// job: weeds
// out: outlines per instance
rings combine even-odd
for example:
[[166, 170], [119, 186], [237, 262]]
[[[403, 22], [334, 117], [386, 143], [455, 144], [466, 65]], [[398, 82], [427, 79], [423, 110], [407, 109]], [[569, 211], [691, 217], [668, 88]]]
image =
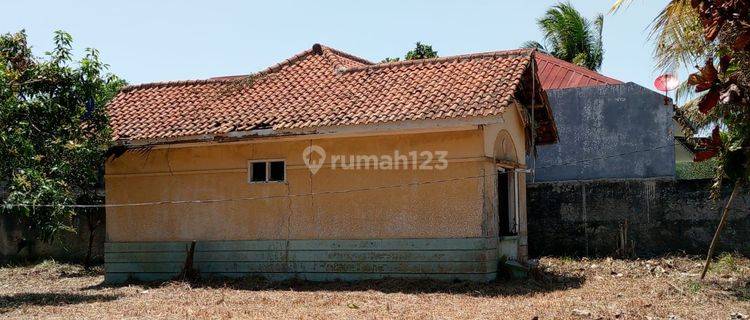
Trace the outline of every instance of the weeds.
[[576, 260], [573, 258], [569, 256], [564, 256], [560, 258], [560, 261], [567, 264], [574, 263]]
[[712, 269], [723, 272], [738, 272], [738, 267], [737, 262], [733, 254], [724, 252], [717, 259], [718, 261], [714, 264]]
[[699, 293], [701, 290], [701, 283], [696, 281], [690, 281], [688, 285], [688, 289], [690, 293], [695, 294]]

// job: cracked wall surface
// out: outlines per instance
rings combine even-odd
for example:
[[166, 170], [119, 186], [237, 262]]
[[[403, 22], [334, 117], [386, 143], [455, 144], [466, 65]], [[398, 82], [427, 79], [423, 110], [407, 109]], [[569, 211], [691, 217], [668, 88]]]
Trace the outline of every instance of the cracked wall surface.
[[[492, 237], [498, 228], [484, 224], [495, 223], [494, 202], [488, 205], [487, 186], [492, 184], [494, 177], [481, 177], [495, 166], [484, 154], [482, 129], [451, 132], [269, 142], [152, 150], [145, 152], [130, 152], [107, 164], [106, 177], [107, 200], [108, 204], [191, 200], [259, 198], [265, 199], [107, 208], [107, 242], [211, 240], [441, 238]], [[446, 170], [360, 170], [331, 169], [328, 165], [330, 156], [336, 154], [393, 154], [395, 149], [406, 155], [410, 151], [447, 151], [449, 164]], [[248, 184], [247, 179], [247, 160], [285, 159], [287, 164], [287, 183]], [[328, 156], [322, 169], [313, 175], [304, 164], [301, 154], [311, 143], [323, 147]], [[406, 185], [401, 187], [370, 190], [357, 190], [392, 185]], [[436, 180], [452, 180], [444, 183], [418, 184]]]

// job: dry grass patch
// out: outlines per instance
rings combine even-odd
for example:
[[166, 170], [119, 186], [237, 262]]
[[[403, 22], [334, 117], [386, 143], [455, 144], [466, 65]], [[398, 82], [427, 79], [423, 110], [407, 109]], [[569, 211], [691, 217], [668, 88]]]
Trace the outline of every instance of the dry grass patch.
[[257, 278], [230, 280], [213, 279], [189, 282], [172, 282], [113, 286], [103, 285], [102, 269], [87, 271], [76, 265], [62, 264], [51, 261], [29, 266], [7, 266], [0, 269], [0, 317], [23, 318], [248, 318], [410, 318], [433, 319], [456, 318], [550, 319], [554, 318], [587, 319], [728, 319], [732, 317], [746, 317], [750, 308], [750, 262], [747, 258], [731, 255], [721, 255], [704, 282], [698, 280], [701, 264], [700, 258], [683, 256], [646, 260], [543, 258], [532, 279], [505, 281], [488, 284], [401, 280], [392, 279], [354, 283], [315, 283], [296, 281], [276, 283]]

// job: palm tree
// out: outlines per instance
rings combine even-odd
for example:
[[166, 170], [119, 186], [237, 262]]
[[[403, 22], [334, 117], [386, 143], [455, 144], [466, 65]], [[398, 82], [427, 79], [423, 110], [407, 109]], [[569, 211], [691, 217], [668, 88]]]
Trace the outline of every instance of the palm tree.
[[[650, 26], [651, 30], [649, 37], [655, 43], [654, 56], [657, 70], [664, 72], [673, 72], [680, 69], [693, 67], [697, 63], [704, 61], [716, 49], [713, 44], [707, 42], [703, 36], [704, 31], [698, 14], [691, 6], [691, 0], [671, 0], [659, 13]], [[630, 5], [633, 0], [617, 0], [610, 11], [612, 13]]]
[[[692, 7], [690, 0], [670, 0], [651, 22], [649, 38], [655, 45], [653, 55], [655, 62], [655, 69], [660, 72], [667, 73], [672, 73], [682, 70], [691, 68], [710, 57], [717, 51], [716, 44], [706, 41], [704, 35], [704, 29], [698, 14]], [[676, 100], [685, 101], [681, 107], [681, 112], [688, 121], [698, 128], [714, 125], [719, 121], [721, 114], [716, 112], [705, 114], [699, 111], [700, 95], [696, 95], [694, 86], [686, 80], [676, 89]], [[609, 13], [614, 13], [632, 4], [633, 0], [616, 0]], [[715, 60], [720, 60], [717, 55]]]
[[595, 71], [600, 68], [603, 60], [602, 32], [603, 26], [603, 15], [599, 14], [593, 22], [582, 16], [571, 4], [566, 2], [557, 4], [549, 9], [537, 22], [544, 35], [544, 44], [534, 41], [529, 41], [523, 44], [523, 48], [534, 48], [548, 53], [558, 58], [587, 68]]

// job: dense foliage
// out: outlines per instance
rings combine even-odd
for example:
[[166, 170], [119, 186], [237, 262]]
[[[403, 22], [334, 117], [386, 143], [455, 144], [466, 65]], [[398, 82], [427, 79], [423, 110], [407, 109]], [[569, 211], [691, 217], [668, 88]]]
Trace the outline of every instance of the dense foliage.
[[[713, 125], [712, 135], [700, 146], [704, 151], [698, 153], [695, 160], [700, 161], [715, 158], [718, 165], [716, 170], [717, 190], [723, 180], [741, 184], [746, 182], [750, 176], [750, 0], [671, 0], [653, 21], [652, 37], [656, 43], [654, 55], [659, 69], [669, 72], [698, 65], [698, 71], [690, 75], [681, 91], [691, 90], [697, 97], [686, 103], [681, 112], [689, 117], [692, 123], [704, 126]], [[617, 0], [612, 11], [630, 4], [633, 0]]]
[[584, 17], [569, 3], [560, 3], [549, 8], [544, 15], [536, 21], [543, 34], [544, 38], [543, 44], [535, 41], [528, 41], [522, 45], [526, 48], [534, 48], [550, 54], [558, 58], [596, 71], [601, 67], [603, 60], [603, 46], [602, 41], [603, 15], [599, 14], [593, 22]]
[[715, 158], [710, 160], [699, 162], [677, 162], [675, 168], [675, 175], [677, 179], [685, 180], [702, 179], [710, 179], [714, 177], [715, 169], [718, 164]]
[[698, 111], [716, 122], [711, 141], [705, 146], [708, 150], [697, 155], [697, 160], [702, 160], [717, 156], [720, 164], [717, 171], [717, 187], [723, 179], [740, 184], [747, 182], [750, 172], [750, 1], [744, 0], [714, 1], [702, 0], [694, 0], [689, 3], [695, 11], [703, 28], [703, 35], [706, 42], [712, 45], [703, 67], [689, 77], [688, 82], [697, 92], [703, 94], [694, 101]]
[[95, 49], [87, 49], [81, 61], [73, 62], [70, 34], [60, 31], [55, 32], [53, 50], [40, 57], [33, 56], [25, 31], [0, 36], [0, 160], [0, 183], [4, 184], [2, 198], [2, 213], [19, 216], [27, 228], [25, 236], [33, 239], [50, 240], [61, 231], [72, 230], [71, 219], [75, 214], [88, 213], [68, 206], [75, 204], [94, 204], [103, 202], [97, 191], [101, 170], [110, 141], [105, 105], [124, 84], [122, 80], [106, 72], [107, 66], [100, 61], [99, 54]]
[[415, 48], [406, 53], [405, 60], [415, 60], [420, 59], [437, 58], [438, 56], [437, 51], [434, 51], [431, 45], [423, 44], [421, 42], [417, 42]]
[[[696, 154], [695, 161], [713, 159], [718, 164], [715, 169], [714, 197], [718, 198], [724, 180], [733, 183], [733, 190], [725, 205], [716, 231], [710, 245], [701, 278], [705, 277], [722, 230], [728, 221], [729, 209], [740, 188], [745, 185], [750, 177], [750, 0], [671, 0], [653, 22], [653, 35], [656, 40], [655, 56], [657, 65], [669, 71], [699, 63], [698, 71], [690, 75], [683, 88], [692, 89], [699, 96], [686, 104], [684, 114], [691, 115], [692, 122], [713, 126], [712, 136], [700, 145], [702, 151]], [[633, 0], [617, 0], [612, 11], [629, 3]]]
[[[413, 60], [435, 58], [439, 57], [437, 51], [434, 51], [431, 45], [423, 44], [420, 42], [416, 42], [416, 45], [414, 49], [407, 52], [405, 56], [405, 60]], [[387, 57], [380, 62], [382, 63], [395, 62], [400, 61], [400, 57]]]

